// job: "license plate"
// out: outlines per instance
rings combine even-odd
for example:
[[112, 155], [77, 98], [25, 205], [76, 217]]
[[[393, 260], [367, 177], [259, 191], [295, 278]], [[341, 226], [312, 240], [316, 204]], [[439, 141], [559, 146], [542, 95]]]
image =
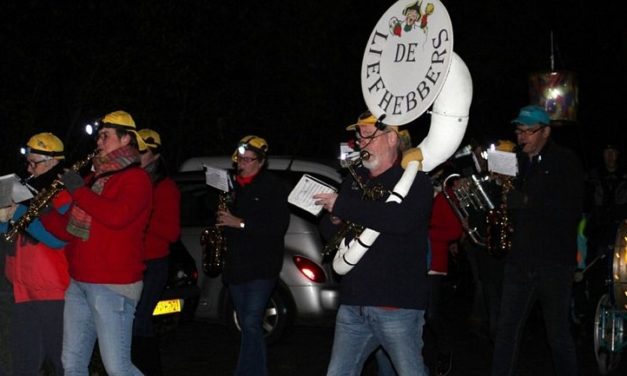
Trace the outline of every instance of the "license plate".
[[153, 312], [153, 316], [159, 315], [181, 312], [183, 303], [181, 299], [175, 299], [173, 300], [167, 300], [159, 301]]

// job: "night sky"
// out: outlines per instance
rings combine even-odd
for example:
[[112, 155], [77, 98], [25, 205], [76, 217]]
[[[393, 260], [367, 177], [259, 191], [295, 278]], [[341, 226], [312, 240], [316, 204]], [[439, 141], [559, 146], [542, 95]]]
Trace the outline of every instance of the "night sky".
[[[15, 171], [18, 162], [17, 149], [34, 133], [51, 130], [65, 141], [71, 159], [78, 159], [91, 145], [81, 135], [84, 124], [113, 110], [124, 109], [132, 114], [140, 128], [149, 127], [162, 133], [166, 156], [173, 167], [189, 156], [230, 153], [239, 138], [249, 133], [267, 137], [272, 153], [329, 159], [336, 157], [338, 143], [348, 137], [343, 128], [365, 110], [359, 78], [365, 44], [376, 22], [393, 1], [215, 1], [203, 0], [153, 1], [4, 1], [0, 6], [0, 60], [1, 88], [0, 135], [4, 143], [0, 161], [1, 175]], [[530, 72], [550, 70], [550, 35], [553, 30], [555, 68], [575, 71], [579, 78], [579, 120], [554, 131], [555, 137], [579, 151], [587, 167], [597, 161], [599, 147], [610, 139], [625, 145], [625, 98], [627, 57], [626, 28], [618, 2], [593, 3], [575, 0], [490, 0], [472, 1], [452, 0], [443, 2], [451, 16], [455, 40], [454, 49], [467, 64], [473, 77], [474, 93], [467, 136], [487, 141], [514, 136], [509, 123], [520, 107], [529, 103], [527, 77]], [[427, 114], [408, 126], [417, 144], [428, 131]]]

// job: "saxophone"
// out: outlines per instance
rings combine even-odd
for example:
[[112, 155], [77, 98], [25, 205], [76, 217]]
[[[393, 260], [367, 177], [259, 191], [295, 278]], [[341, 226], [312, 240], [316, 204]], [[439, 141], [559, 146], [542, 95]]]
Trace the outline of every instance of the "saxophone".
[[[50, 186], [41, 190], [32, 200], [27, 210], [21, 218], [11, 224], [11, 228], [7, 233], [3, 234], [4, 240], [9, 242], [13, 241], [17, 234], [24, 231], [30, 223], [40, 216], [41, 212], [50, 202], [57, 193], [64, 189], [64, 184], [59, 179], [55, 179]], [[97, 150], [85, 157], [85, 158], [74, 163], [70, 168], [70, 170], [77, 172], [85, 166], [97, 155]]]
[[[202, 267], [205, 274], [212, 277], [219, 275], [222, 271], [225, 263], [225, 258], [227, 251], [227, 243], [221, 227], [214, 225], [203, 230], [201, 234], [200, 241], [202, 248]], [[224, 211], [228, 209], [228, 192], [221, 191], [218, 197], [217, 211]]]
[[501, 204], [497, 207], [489, 211], [486, 218], [487, 230], [487, 237], [486, 246], [489, 254], [496, 257], [502, 257], [511, 250], [512, 244], [513, 225], [509, 217], [507, 198], [508, 194], [513, 187], [513, 177], [503, 176], [500, 179], [502, 184], [501, 197]]

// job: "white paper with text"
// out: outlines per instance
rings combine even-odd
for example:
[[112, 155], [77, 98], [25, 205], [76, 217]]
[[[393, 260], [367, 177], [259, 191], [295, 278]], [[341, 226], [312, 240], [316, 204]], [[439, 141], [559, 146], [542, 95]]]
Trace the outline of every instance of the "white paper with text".
[[316, 205], [313, 196], [318, 193], [329, 193], [336, 192], [336, 189], [328, 184], [308, 174], [304, 174], [289, 195], [288, 200], [289, 203], [315, 215], [319, 215], [323, 208], [321, 205]]

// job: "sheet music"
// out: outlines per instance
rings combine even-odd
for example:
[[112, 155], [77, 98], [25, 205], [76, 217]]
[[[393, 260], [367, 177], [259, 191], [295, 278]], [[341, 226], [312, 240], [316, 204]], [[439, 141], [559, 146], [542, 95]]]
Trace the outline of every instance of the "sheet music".
[[203, 165], [203, 169], [205, 170], [206, 184], [210, 186], [220, 190], [224, 192], [228, 192], [232, 188], [232, 184], [227, 170], [220, 169], [205, 165]]
[[20, 179], [14, 174], [8, 174], [0, 177], [0, 207], [5, 207], [10, 206], [13, 202], [18, 203], [32, 198], [34, 196], [29, 189], [25, 185], [21, 183]]
[[323, 208], [321, 205], [316, 205], [313, 196], [318, 193], [329, 193], [336, 192], [335, 188], [320, 180], [308, 174], [304, 174], [289, 195], [288, 200], [289, 203], [315, 215], [319, 215]]
[[487, 156], [488, 164], [488, 169], [489, 171], [509, 176], [516, 176], [518, 172], [518, 166], [517, 161], [516, 154], [512, 152], [507, 152], [495, 150], [488, 150]]

